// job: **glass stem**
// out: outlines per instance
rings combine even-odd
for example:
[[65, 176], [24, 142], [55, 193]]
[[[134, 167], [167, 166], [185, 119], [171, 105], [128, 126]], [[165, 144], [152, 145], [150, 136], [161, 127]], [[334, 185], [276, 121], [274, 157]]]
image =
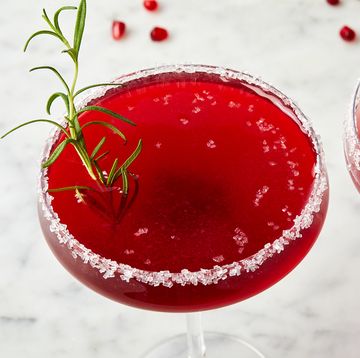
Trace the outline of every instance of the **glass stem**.
[[206, 355], [206, 349], [204, 340], [204, 336], [202, 326], [202, 318], [201, 313], [192, 313], [186, 315], [187, 323], [187, 329], [188, 351], [188, 358], [204, 358]]

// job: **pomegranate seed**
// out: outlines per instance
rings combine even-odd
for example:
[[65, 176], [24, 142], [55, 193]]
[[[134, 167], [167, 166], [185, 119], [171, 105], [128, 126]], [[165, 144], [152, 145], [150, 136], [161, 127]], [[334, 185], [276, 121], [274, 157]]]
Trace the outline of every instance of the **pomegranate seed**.
[[340, 0], [327, 0], [327, 3], [331, 5], [335, 6], [340, 4]]
[[114, 40], [120, 40], [124, 35], [126, 30], [126, 26], [124, 22], [118, 21], [113, 21], [112, 28], [112, 35]]
[[152, 11], [156, 11], [158, 8], [158, 2], [155, 0], [145, 0], [143, 3], [144, 6], [147, 10]]
[[166, 29], [159, 27], [154, 27], [150, 35], [152, 40], [155, 41], [162, 41], [168, 38], [168, 32]]
[[341, 36], [343, 40], [348, 41], [353, 41], [355, 39], [356, 35], [355, 31], [351, 28], [347, 26], [345, 26], [341, 28], [340, 32], [340, 36]]

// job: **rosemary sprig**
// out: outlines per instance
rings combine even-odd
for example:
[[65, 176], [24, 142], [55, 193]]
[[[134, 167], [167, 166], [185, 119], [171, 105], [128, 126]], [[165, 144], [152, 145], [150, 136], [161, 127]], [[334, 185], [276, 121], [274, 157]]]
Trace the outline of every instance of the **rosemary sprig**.
[[[107, 151], [100, 153], [107, 137], [103, 137], [93, 150], [89, 153], [83, 133], [84, 128], [95, 125], [105, 127], [120, 137], [125, 144], [127, 142], [126, 137], [117, 127], [107, 122], [98, 120], [86, 123], [81, 126], [79, 122], [79, 116], [83, 113], [91, 111], [99, 112], [110, 116], [135, 127], [135, 123], [119, 114], [112, 111], [106, 108], [91, 105], [77, 110], [74, 103], [75, 98], [84, 92], [95, 87], [108, 86], [120, 86], [119, 84], [113, 83], [103, 83], [90, 85], [80, 89], [76, 89], [79, 72], [79, 55], [84, 33], [86, 21], [87, 5], [86, 0], [80, 0], [79, 7], [69, 6], [65, 6], [58, 9], [55, 13], [52, 22], [44, 8], [42, 17], [49, 28], [34, 32], [25, 43], [24, 53], [28, 48], [33, 39], [39, 36], [51, 36], [59, 40], [64, 47], [62, 52], [68, 55], [73, 63], [74, 67], [74, 73], [72, 82], [69, 85], [59, 71], [55, 68], [51, 66], [39, 66], [31, 69], [30, 72], [42, 70], [51, 71], [59, 80], [63, 86], [64, 90], [52, 94], [49, 98], [46, 104], [46, 111], [50, 116], [52, 105], [57, 99], [61, 99], [64, 104], [66, 111], [65, 120], [67, 126], [63, 126], [55, 121], [48, 119], [38, 119], [29, 121], [19, 125], [6, 133], [0, 138], [3, 139], [11, 133], [20, 128], [34, 123], [41, 122], [49, 123], [55, 126], [65, 134], [65, 139], [56, 146], [47, 160], [42, 163], [42, 168], [46, 168], [50, 166], [59, 158], [61, 154], [68, 145], [72, 145], [75, 149], [91, 178], [97, 182], [108, 187], [112, 187], [121, 176], [123, 185], [122, 191], [125, 196], [128, 192], [128, 168], [133, 161], [137, 158], [141, 151], [142, 147], [142, 141], [140, 140], [135, 150], [123, 164], [119, 165], [119, 158], [115, 159], [107, 177], [103, 174], [105, 172], [98, 162], [110, 153]], [[61, 13], [65, 11], [76, 11], [77, 11], [74, 33], [72, 41], [66, 38], [62, 31], [59, 20]], [[56, 192], [70, 190], [74, 190], [78, 196], [81, 196], [80, 190], [90, 190], [90, 187], [80, 186], [71, 186], [52, 190], [52, 192]]]

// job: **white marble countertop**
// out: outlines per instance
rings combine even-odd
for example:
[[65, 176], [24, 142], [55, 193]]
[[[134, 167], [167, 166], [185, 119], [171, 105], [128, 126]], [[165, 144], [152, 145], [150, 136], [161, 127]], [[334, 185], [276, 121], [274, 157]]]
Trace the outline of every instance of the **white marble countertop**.
[[[339, 38], [338, 31], [343, 24], [350, 24], [360, 33], [360, 0], [343, 0], [343, 5], [337, 8], [328, 6], [324, 0], [184, 0], [180, 1], [162, 0], [162, 10], [154, 15], [143, 10], [140, 0], [89, 0], [89, 20], [82, 60], [81, 84], [111, 79], [126, 72], [165, 63], [199, 63], [220, 65], [257, 74], [278, 87], [294, 99], [313, 121], [324, 142], [331, 184], [331, 201], [326, 224], [316, 245], [299, 267], [273, 288], [245, 302], [205, 314], [204, 321], [206, 328], [240, 335], [251, 340], [270, 357], [311, 358], [358, 358], [360, 329], [360, 283], [358, 276], [360, 265], [360, 236], [359, 232], [360, 200], [347, 174], [342, 151], [342, 122], [348, 114], [351, 95], [360, 72], [360, 41], [348, 45]], [[144, 350], [158, 341], [185, 330], [182, 315], [155, 313], [137, 310], [106, 300], [75, 281], [52, 256], [41, 234], [36, 213], [36, 183], [39, 152], [50, 128], [40, 125], [23, 130], [0, 144], [0, 243], [0, 357], [13, 358], [138, 357]], [[27, 74], [28, 67], [56, 62], [66, 72], [71, 69], [56, 53], [57, 47], [51, 42], [34, 42], [29, 54], [22, 54], [21, 48], [26, 37], [41, 25], [40, 13], [43, 6], [51, 9], [74, 1], [48, 1], [2, 0], [0, 16], [0, 133], [17, 123], [44, 115], [44, 100], [57, 83], [47, 74]], [[129, 37], [118, 43], [111, 39], [109, 28], [113, 18], [123, 19], [129, 26]], [[153, 25], [165, 25], [171, 32], [171, 40], [161, 44], [149, 42], [148, 33]]]

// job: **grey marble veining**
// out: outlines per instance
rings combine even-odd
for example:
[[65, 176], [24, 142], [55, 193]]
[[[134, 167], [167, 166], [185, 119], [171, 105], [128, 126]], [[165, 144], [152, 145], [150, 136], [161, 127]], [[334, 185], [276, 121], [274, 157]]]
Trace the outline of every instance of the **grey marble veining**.
[[[134, 70], [166, 63], [199, 63], [221, 65], [258, 74], [281, 89], [296, 101], [314, 123], [324, 142], [331, 185], [331, 200], [327, 221], [318, 242], [299, 267], [273, 288], [245, 302], [204, 314], [205, 328], [240, 335], [251, 340], [270, 357], [311, 358], [357, 358], [360, 333], [360, 286], [358, 275], [360, 264], [360, 236], [359, 232], [360, 200], [347, 174], [342, 151], [342, 122], [348, 114], [351, 96], [360, 73], [360, 43], [348, 44], [340, 40], [337, 33], [342, 24], [354, 26], [360, 35], [360, 0], [343, 0], [343, 5], [337, 8], [329, 7], [324, 0], [222, 0], [163, 0], [160, 13], [150, 14], [143, 10], [140, 0], [104, 1], [89, 0], [89, 19], [82, 58], [81, 85], [106, 80]], [[1, 227], [0, 322], [0, 356], [10, 358], [31, 358], [120, 357], [135, 358], [158, 341], [184, 330], [184, 318], [180, 315], [155, 313], [137, 310], [108, 301], [79, 284], [56, 262], [42, 238], [36, 214], [36, 183], [39, 154], [49, 129], [39, 124], [23, 130], [0, 144], [0, 223]], [[58, 86], [56, 81], [46, 73], [28, 74], [27, 69], [35, 65], [58, 64], [67, 75], [71, 68], [57, 53], [53, 41], [33, 42], [28, 55], [20, 52], [26, 37], [41, 25], [40, 12], [43, 5], [50, 9], [63, 5], [64, 1], [48, 1], [2, 0], [0, 18], [0, 133], [17, 123], [44, 115], [44, 99]], [[129, 36], [120, 43], [112, 41], [109, 30], [113, 18], [123, 19], [129, 27]], [[148, 33], [153, 25], [165, 25], [171, 32], [171, 40], [161, 44], [149, 42]], [[71, 17], [64, 16], [65, 23], [70, 23]]]

